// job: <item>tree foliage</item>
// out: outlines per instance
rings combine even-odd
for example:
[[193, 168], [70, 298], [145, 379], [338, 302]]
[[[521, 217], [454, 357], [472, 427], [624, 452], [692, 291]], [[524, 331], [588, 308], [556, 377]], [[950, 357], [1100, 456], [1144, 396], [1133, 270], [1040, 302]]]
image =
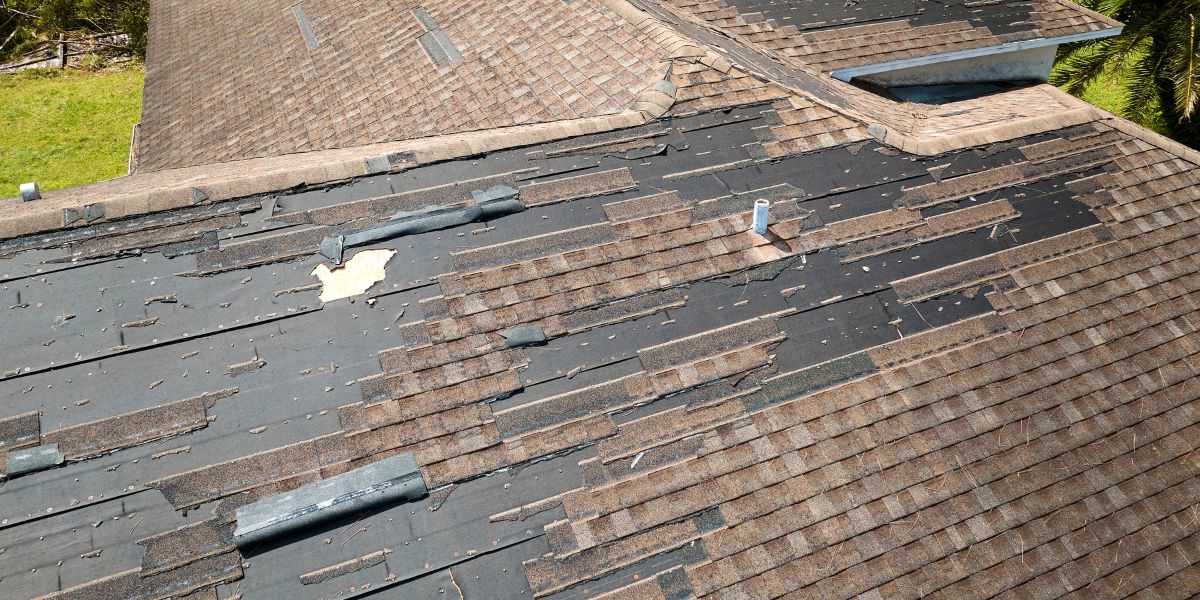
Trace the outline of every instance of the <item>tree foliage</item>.
[[1126, 100], [1121, 112], [1124, 117], [1144, 125], [1156, 124], [1165, 129], [1168, 135], [1192, 147], [1200, 147], [1200, 0], [1083, 0], [1081, 4], [1125, 23], [1125, 29], [1119, 36], [1064, 46], [1060, 51], [1057, 68], [1050, 81], [1077, 95], [1102, 74], [1115, 74], [1125, 88]]
[[129, 41], [124, 47], [113, 49], [144, 58], [148, 25], [149, 0], [0, 0], [0, 60], [6, 60], [44, 46], [64, 35], [70, 39], [100, 34], [123, 33], [128, 35]]

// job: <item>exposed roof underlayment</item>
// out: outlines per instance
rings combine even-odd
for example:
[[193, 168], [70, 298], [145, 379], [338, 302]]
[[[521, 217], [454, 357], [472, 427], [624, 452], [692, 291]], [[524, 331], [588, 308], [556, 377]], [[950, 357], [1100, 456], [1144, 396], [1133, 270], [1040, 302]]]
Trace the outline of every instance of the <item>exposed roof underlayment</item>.
[[[1000, 597], [1187, 597], [1200, 591], [1200, 253], [1200, 155], [1039, 84], [935, 106], [900, 103], [841, 82], [789, 50], [852, 27], [973, 28], [947, 44], [1118, 26], [1072, 5], [1055, 3], [943, 3], [658, 2], [356, 3], [343, 18], [316, 0], [301, 6], [317, 45], [307, 44], [291, 5], [268, 6], [280, 29], [244, 45], [280, 37], [295, 52], [377, 53], [381, 11], [400, 14], [413, 37], [403, 56], [440, 70], [415, 33], [442, 31], [461, 55], [463, 72], [480, 72], [480, 49], [545, 40], [530, 51], [563, 76], [607, 80], [613, 104], [534, 122], [420, 133], [421, 139], [361, 137], [368, 145], [161, 170], [49, 195], [0, 217], [0, 292], [7, 344], [0, 351], [0, 466], [0, 595], [24, 598], [517, 598], [576, 599]], [[212, 14], [267, 8], [155, 2], [150, 73], [234, 51], [233, 39], [200, 45]], [[580, 30], [531, 38], [523, 19], [544, 14]], [[622, 37], [621, 69], [580, 47]], [[162, 51], [163, 36], [193, 26], [187, 55]], [[752, 231], [754, 201], [770, 201], [767, 234]], [[247, 141], [275, 139], [227, 121], [219, 130]], [[221, 156], [234, 146], [209, 138], [198, 155]]]

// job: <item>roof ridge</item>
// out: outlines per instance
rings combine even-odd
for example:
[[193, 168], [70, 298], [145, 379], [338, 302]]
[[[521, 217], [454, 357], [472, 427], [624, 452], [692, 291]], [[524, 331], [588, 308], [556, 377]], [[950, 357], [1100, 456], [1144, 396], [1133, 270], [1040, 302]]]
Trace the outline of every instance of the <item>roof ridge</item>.
[[1141, 140], [1200, 167], [1200, 150], [1194, 149], [1126, 119], [1076, 97], [1054, 86], [1047, 85], [1048, 91], [1057, 96], [1063, 101], [1080, 105], [1085, 107], [1093, 113], [1094, 119], [1111, 128]]
[[[636, 96], [631, 107], [615, 114], [495, 128], [353, 147], [250, 159], [131, 175], [43, 194], [43, 198], [32, 203], [19, 202], [17, 198], [2, 199], [12, 208], [0, 217], [0, 240], [191, 206], [210, 204], [302, 186], [315, 187], [359, 177], [404, 171], [419, 166], [530, 145], [644, 125], [665, 114], [675, 103], [677, 87], [666, 79], [657, 79]], [[84, 214], [95, 205], [103, 208], [100, 219], [68, 221], [63, 213]]]
[[[1055, 114], [1047, 115], [1010, 117], [998, 123], [963, 129], [949, 135], [938, 135], [936, 131], [929, 131], [930, 125], [936, 121], [937, 115], [909, 113], [905, 116], [912, 129], [907, 133], [895, 126], [873, 123], [868, 126], [868, 131], [879, 141], [909, 153], [925, 156], [932, 156], [966, 148], [1004, 141], [1095, 121], [1097, 116], [1089, 107], [1080, 107]], [[994, 98], [1005, 94], [998, 94], [988, 98]]]
[[1072, 1], [1068, 0], [1050, 0], [1053, 2], [1084, 14], [1101, 22], [1112, 27], [1123, 27], [1124, 24], [1104, 14]]

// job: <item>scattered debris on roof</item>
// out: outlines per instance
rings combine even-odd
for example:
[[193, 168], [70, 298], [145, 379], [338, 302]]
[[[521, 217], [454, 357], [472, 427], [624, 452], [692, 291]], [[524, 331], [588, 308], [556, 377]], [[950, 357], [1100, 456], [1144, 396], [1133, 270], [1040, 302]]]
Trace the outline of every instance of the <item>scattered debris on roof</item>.
[[[393, 147], [293, 157], [303, 170], [238, 175], [234, 167], [137, 175], [80, 194], [70, 222], [52, 197], [24, 206], [0, 244], [7, 343], [0, 352], [0, 450], [7, 477], [0, 491], [0, 580], [20, 598], [284, 597], [661, 598], [1194, 596], [1200, 589], [1198, 478], [1200, 155], [1034, 84], [936, 106], [908, 105], [840, 83], [786, 52], [808, 37], [934, 27], [962, 43], [1112, 25], [1067, 4], [800, 3], [655, 1], [443, 3], [381, 15], [305, 0], [321, 45], [309, 54], [287, 8], [245, 24], [308, 61], [383, 50], [412, 80], [380, 75], [381, 96], [429, 123], [488, 129], [465, 137], [431, 138], [410, 155]], [[296, 151], [295, 140], [270, 119], [240, 147], [205, 135], [230, 125], [223, 106], [202, 125], [176, 114], [192, 142], [142, 145], [150, 165]], [[204, 6], [155, 2], [149, 86], [151, 121], [184, 109], [161, 86], [203, 73], [167, 73], [187, 57], [162, 44]], [[554, 90], [609, 89], [581, 113], [545, 108], [539, 91], [505, 87], [516, 71], [472, 79], [480, 64], [562, 75]], [[434, 76], [416, 37], [443, 27], [463, 59]], [[328, 144], [345, 143], [361, 118], [427, 135], [438, 132], [370, 112], [372, 100], [336, 121]], [[878, 35], [845, 40], [855, 52], [917, 52], [883, 47], [925, 38]], [[145, 181], [173, 182], [169, 192], [109, 196]], [[257, 12], [252, 6], [195, 26], [200, 38], [225, 19]], [[503, 108], [482, 106], [480, 89], [498, 89]], [[246, 63], [271, 78], [283, 73], [270, 63]], [[233, 51], [223, 36], [207, 56]]]

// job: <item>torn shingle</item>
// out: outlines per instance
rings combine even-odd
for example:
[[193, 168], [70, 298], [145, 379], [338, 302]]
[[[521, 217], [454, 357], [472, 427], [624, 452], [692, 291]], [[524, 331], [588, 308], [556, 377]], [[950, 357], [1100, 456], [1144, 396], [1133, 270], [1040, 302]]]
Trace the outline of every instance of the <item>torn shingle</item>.
[[519, 187], [519, 200], [527, 207], [532, 207], [584, 198], [611, 194], [636, 188], [637, 184], [632, 178], [628, 168], [623, 167], [615, 169], [588, 174], [562, 178], [524, 185]]
[[194, 397], [67, 428], [50, 431], [43, 434], [43, 441], [57, 444], [68, 459], [75, 460], [95, 456], [111, 451], [193, 431], [208, 426], [207, 411], [220, 399], [229, 397], [238, 392], [238, 388], [229, 388]]
[[259, 238], [225, 244], [218, 249], [201, 252], [196, 258], [197, 269], [186, 274], [198, 276], [209, 275], [266, 264], [286, 261], [308, 256], [316, 252], [321, 242], [331, 231], [329, 227], [316, 226], [299, 230], [269, 235]]
[[232, 364], [227, 367], [227, 372], [231, 377], [235, 377], [254, 372], [262, 368], [267, 364], [266, 361], [260, 358], [255, 358], [243, 362]]
[[216, 519], [210, 519], [137, 540], [137, 544], [146, 548], [141, 565], [140, 577], [147, 577], [176, 569], [183, 565], [205, 557], [226, 553], [234, 550], [231, 525], [221, 523]]
[[508, 347], [513, 348], [540, 344], [546, 342], [546, 336], [544, 330], [539, 327], [522, 327], [501, 331], [500, 334], [505, 340]]
[[304, 585], [318, 584], [333, 578], [359, 571], [384, 562], [386, 555], [391, 553], [390, 548], [379, 551], [300, 575], [300, 582]]

